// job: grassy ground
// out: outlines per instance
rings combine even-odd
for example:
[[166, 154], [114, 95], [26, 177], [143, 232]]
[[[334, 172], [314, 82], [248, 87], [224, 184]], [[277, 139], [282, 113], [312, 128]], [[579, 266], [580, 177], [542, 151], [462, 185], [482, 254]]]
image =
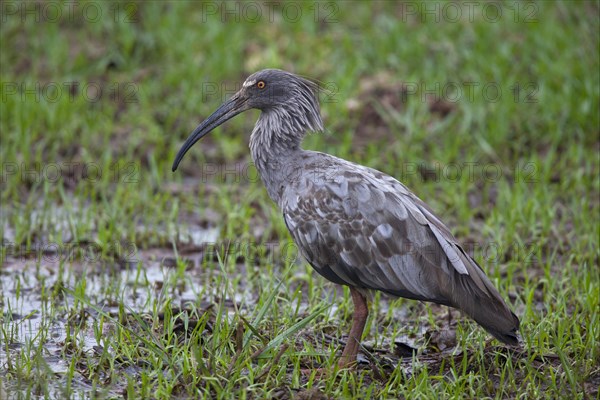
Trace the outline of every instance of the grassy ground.
[[[597, 398], [600, 381], [599, 260], [599, 3], [523, 2], [462, 4], [405, 2], [275, 3], [168, 2], [117, 3], [79, 2], [73, 9], [55, 4], [3, 2], [1, 31], [1, 193], [2, 265], [0, 273], [0, 398], [119, 398], [124, 397], [177, 398]], [[257, 111], [238, 116], [193, 148], [175, 175], [169, 170], [175, 154], [191, 130], [258, 68], [280, 67], [320, 80], [328, 90], [321, 102], [328, 133], [310, 136], [304, 145], [382, 170], [402, 180], [437, 211], [481, 264], [522, 320], [522, 347], [507, 350], [459, 312], [432, 305], [375, 295], [357, 370], [336, 372], [326, 380], [300, 371], [321, 366], [333, 371], [352, 318], [348, 290], [326, 282], [298, 257], [282, 220], [250, 164], [247, 142]]]

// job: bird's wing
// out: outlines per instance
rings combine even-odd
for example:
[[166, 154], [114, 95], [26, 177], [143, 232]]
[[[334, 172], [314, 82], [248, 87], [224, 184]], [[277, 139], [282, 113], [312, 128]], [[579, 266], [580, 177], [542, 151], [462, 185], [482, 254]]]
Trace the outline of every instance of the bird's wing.
[[323, 169], [318, 176], [307, 174], [304, 179], [299, 179], [286, 191], [281, 204], [287, 226], [303, 254], [316, 270], [331, 281], [361, 288], [380, 290], [397, 296], [432, 301], [450, 305], [454, 304], [448, 282], [454, 282], [456, 274], [470, 276], [475, 286], [488, 296], [493, 296], [495, 291], [479, 267], [458, 244], [448, 229], [422, 201], [397, 180], [378, 171], [340, 160]]

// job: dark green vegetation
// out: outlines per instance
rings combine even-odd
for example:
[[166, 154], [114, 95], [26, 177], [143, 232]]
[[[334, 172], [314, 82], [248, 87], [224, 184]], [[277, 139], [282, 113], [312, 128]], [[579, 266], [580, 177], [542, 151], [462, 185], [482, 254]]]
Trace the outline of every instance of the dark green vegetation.
[[[0, 397], [130, 397], [303, 398], [396, 397], [419, 398], [597, 398], [600, 380], [599, 261], [599, 107], [598, 3], [508, 3], [492, 9], [481, 4], [448, 8], [446, 3], [294, 3], [265, 6], [260, 13], [248, 5], [184, 2], [80, 3], [71, 15], [28, 2], [30, 13], [23, 13], [23, 3], [3, 2], [1, 30], [1, 193], [2, 265], [0, 273]], [[309, 137], [304, 147], [325, 151], [384, 171], [402, 180], [432, 206], [479, 261], [521, 319], [523, 348], [508, 350], [470, 321], [441, 307], [376, 295], [365, 333], [361, 362], [354, 372], [342, 371], [325, 380], [300, 371], [319, 366], [334, 369], [352, 314], [348, 292], [325, 281], [298, 258], [282, 220], [249, 163], [247, 140], [258, 112], [249, 112], [229, 122], [192, 149], [175, 175], [169, 170], [175, 153], [190, 131], [240, 85], [248, 74], [266, 67], [282, 68], [322, 80], [324, 87], [322, 109], [328, 133]]]

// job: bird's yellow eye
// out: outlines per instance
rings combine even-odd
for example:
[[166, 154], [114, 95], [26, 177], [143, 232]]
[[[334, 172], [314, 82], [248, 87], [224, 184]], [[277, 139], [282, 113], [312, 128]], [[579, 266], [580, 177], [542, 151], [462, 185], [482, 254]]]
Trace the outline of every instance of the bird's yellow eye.
[[262, 81], [259, 81], [256, 85], [259, 89], [263, 89], [265, 86], [265, 82], [261, 80]]

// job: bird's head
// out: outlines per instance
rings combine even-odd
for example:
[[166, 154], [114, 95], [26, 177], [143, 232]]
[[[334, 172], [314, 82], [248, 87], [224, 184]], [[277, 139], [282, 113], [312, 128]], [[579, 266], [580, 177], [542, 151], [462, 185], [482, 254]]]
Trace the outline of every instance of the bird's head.
[[279, 115], [273, 120], [280, 124], [282, 129], [295, 130], [303, 132], [307, 130], [316, 131], [323, 129], [317, 93], [318, 85], [311, 81], [291, 73], [276, 69], [264, 69], [249, 76], [243, 84], [241, 89], [222, 105], [193, 131], [179, 151], [171, 169], [175, 171], [186, 152], [199, 140], [217, 127], [238, 114], [250, 109], [258, 109], [267, 115]]

